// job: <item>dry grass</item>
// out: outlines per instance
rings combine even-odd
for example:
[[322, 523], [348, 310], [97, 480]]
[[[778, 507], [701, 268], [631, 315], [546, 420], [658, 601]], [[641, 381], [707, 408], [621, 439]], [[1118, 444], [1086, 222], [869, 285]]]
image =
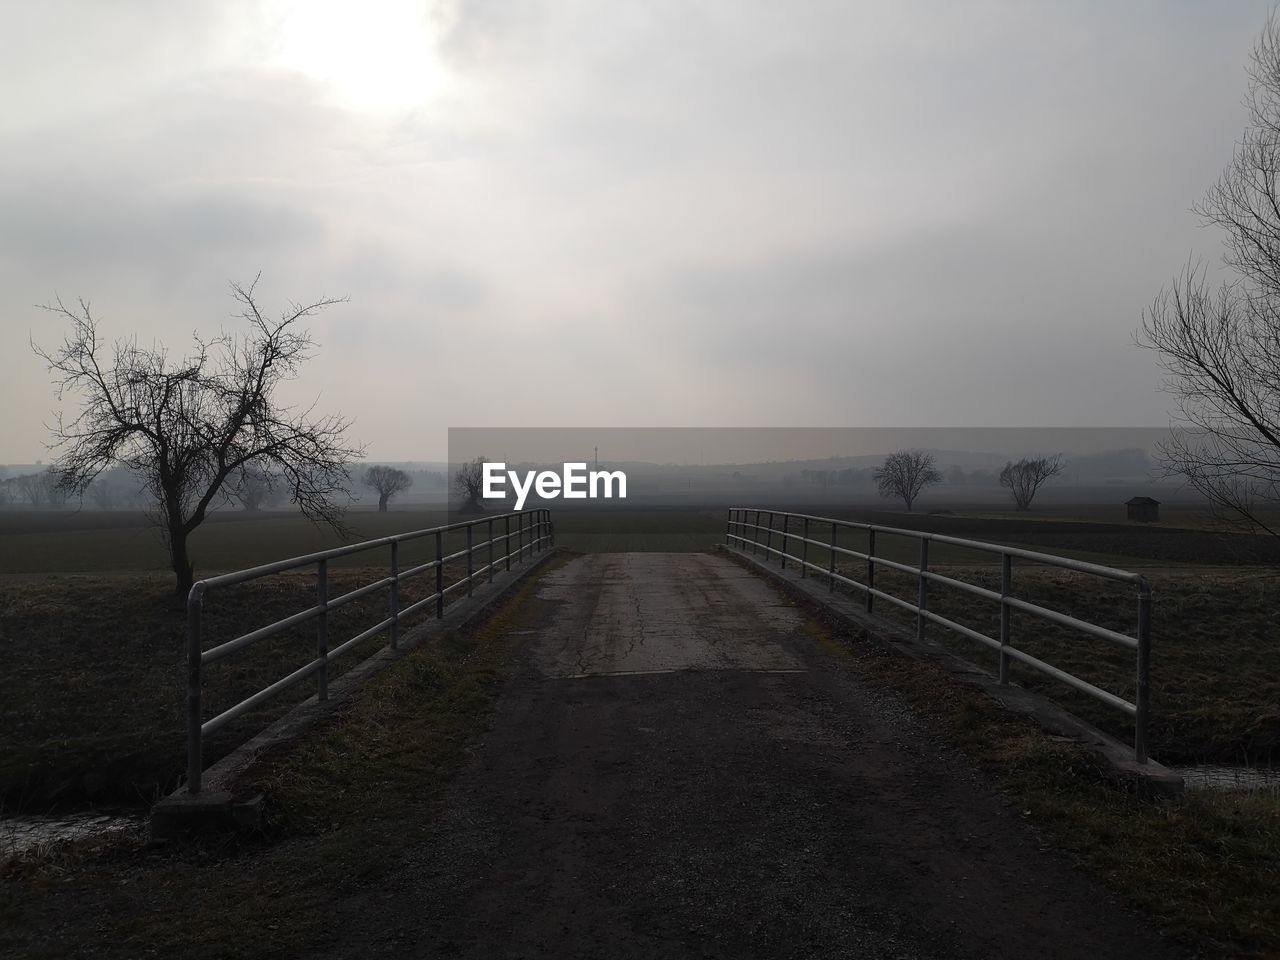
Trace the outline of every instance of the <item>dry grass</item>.
[[81, 851], [68, 847], [12, 864], [0, 877], [0, 955], [45, 958], [80, 956], [131, 958], [145, 955], [298, 957], [306, 955], [333, 920], [324, 907], [360, 895], [384, 879], [395, 850], [423, 836], [433, 823], [445, 784], [466, 759], [466, 747], [484, 727], [537, 580], [523, 584], [501, 608], [474, 632], [455, 634], [413, 652], [365, 685], [345, 713], [309, 734], [302, 748], [256, 770], [260, 785], [270, 791], [269, 826], [261, 837], [215, 840], [173, 851], [123, 843]]
[[860, 676], [900, 694], [937, 733], [980, 765], [1027, 820], [1043, 831], [1120, 896], [1203, 956], [1276, 956], [1280, 951], [1280, 793], [1221, 791], [1189, 794], [1181, 804], [1150, 800], [1122, 792], [1102, 775], [1095, 759], [1080, 748], [1044, 736], [1029, 719], [1007, 713], [980, 692], [960, 684], [933, 665], [892, 655], [878, 642], [832, 628]]
[[[1166, 763], [1222, 762], [1267, 765], [1280, 760], [1280, 586], [1275, 570], [1252, 568], [1203, 568], [1148, 572], [1153, 594], [1150, 740], [1153, 754]], [[1011, 620], [1011, 644], [1132, 702], [1136, 694], [1136, 657], [1132, 650], [1016, 611]], [[1068, 571], [1014, 566], [1013, 595], [1132, 636], [1136, 632], [1137, 606], [1133, 588]], [[1036, 689], [1119, 738], [1132, 741], [1132, 721], [1122, 714], [1015, 661], [1010, 676], [1020, 684]], [[930, 584], [928, 609], [991, 637], [999, 637], [998, 605], [957, 589]], [[926, 634], [994, 672], [998, 661], [994, 651], [937, 625], [928, 625]], [[998, 591], [1000, 574], [990, 567], [934, 567], [937, 572]], [[881, 569], [877, 574], [877, 587], [914, 602], [918, 585], [911, 575]], [[914, 627], [915, 615], [877, 600], [877, 615]], [[861, 568], [849, 574], [861, 578]]]
[[[10, 812], [90, 799], [99, 802], [147, 802], [175, 786], [184, 769], [185, 741], [186, 602], [172, 595], [168, 577], [111, 578], [67, 576], [38, 581], [9, 579], [0, 583], [0, 725], [6, 732], [5, 750], [0, 755], [0, 807]], [[313, 659], [317, 646], [314, 620], [264, 640], [206, 668], [204, 714], [209, 718]], [[207, 648], [315, 604], [314, 573], [292, 573], [210, 592], [204, 607], [204, 639]], [[210, 764], [314, 691], [314, 680], [306, 680], [269, 703], [223, 728], [205, 743], [205, 762]], [[328, 625], [331, 648], [387, 616], [387, 592], [379, 591], [332, 611]], [[330, 597], [386, 576], [382, 569], [347, 569], [330, 572]], [[332, 666], [334, 677], [387, 643], [385, 634], [364, 641]], [[402, 586], [402, 606], [431, 593], [434, 581], [427, 575]], [[449, 569], [446, 583], [463, 571]]]

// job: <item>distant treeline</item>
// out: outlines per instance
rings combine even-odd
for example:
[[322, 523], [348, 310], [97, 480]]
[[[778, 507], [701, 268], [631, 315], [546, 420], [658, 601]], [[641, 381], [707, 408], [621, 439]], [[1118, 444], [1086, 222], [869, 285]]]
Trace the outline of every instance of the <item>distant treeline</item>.
[[[1155, 472], [1156, 466], [1144, 450], [1138, 449], [1125, 449], [1095, 454], [1068, 456], [1062, 478], [1066, 482], [1101, 482], [1147, 478]], [[875, 489], [874, 466], [861, 468], [852, 467], [832, 470], [806, 469], [783, 479], [823, 488], [836, 487], [871, 490]], [[964, 468], [959, 465], [942, 466], [943, 482], [949, 485], [994, 487], [1000, 485], [1000, 466]], [[747, 477], [734, 474], [735, 479], [742, 480]]]
[[[43, 510], [81, 507], [102, 510], [139, 510], [148, 508], [155, 502], [141, 479], [123, 466], [105, 471], [90, 484], [81, 503], [71, 501], [59, 486], [50, 468], [41, 464], [0, 466], [0, 507], [26, 507]], [[224, 488], [225, 500], [214, 509], [266, 510], [290, 508], [289, 490], [282, 477], [251, 470], [243, 473]], [[403, 498], [410, 500], [443, 499], [449, 485], [444, 471], [424, 469], [405, 469], [413, 481], [411, 491]], [[357, 503], [377, 499], [377, 493], [364, 486], [362, 480], [367, 468], [374, 464], [364, 464], [352, 471], [351, 500]]]

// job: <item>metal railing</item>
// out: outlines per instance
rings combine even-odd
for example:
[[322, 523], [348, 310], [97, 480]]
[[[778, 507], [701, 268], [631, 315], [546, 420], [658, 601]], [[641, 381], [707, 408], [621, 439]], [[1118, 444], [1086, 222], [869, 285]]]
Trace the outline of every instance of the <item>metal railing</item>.
[[[797, 564], [802, 578], [812, 571], [827, 579], [829, 591], [839, 583], [864, 593], [867, 613], [872, 613], [876, 597], [916, 615], [917, 638], [923, 640], [926, 622], [940, 625], [998, 652], [1000, 684], [1008, 683], [1009, 659], [1016, 660], [1133, 718], [1135, 760], [1146, 764], [1148, 755], [1151, 590], [1141, 574], [1034, 551], [931, 533], [760, 508], [729, 508], [725, 544], [758, 555], [763, 549], [766, 559], [777, 557], [783, 570], [789, 560]], [[1128, 701], [1010, 645], [1010, 619], [1014, 610], [1132, 649], [1136, 655], [1136, 702]], [[1015, 558], [1133, 585], [1136, 589], [1137, 615], [1135, 634], [1129, 635], [1011, 596], [1012, 565]], [[994, 638], [928, 610], [928, 588], [931, 583], [942, 584], [997, 603], [1000, 611], [999, 638]], [[929, 544], [945, 544], [1000, 556], [1002, 586], [998, 592], [934, 572], [929, 565]], [[919, 563], [907, 564], [876, 555], [876, 533], [919, 540]], [[876, 567], [892, 569], [917, 578], [917, 599], [914, 603], [875, 587]], [[839, 530], [860, 530], [867, 534], [867, 551], [863, 552], [839, 546]], [[865, 582], [842, 575], [835, 564], [837, 556], [865, 562]], [[828, 551], [826, 567], [808, 561], [810, 546]], [[825, 532], [826, 540], [810, 535]], [[798, 521], [798, 533], [791, 528]]]
[[[463, 588], [469, 597], [478, 578], [491, 582], [498, 567], [510, 570], [513, 559], [518, 563], [554, 545], [554, 530], [548, 509], [540, 508], [476, 519], [362, 542], [212, 577], [195, 583], [188, 594], [187, 609], [187, 790], [191, 795], [201, 792], [203, 738], [310, 676], [315, 675], [318, 700], [328, 699], [328, 664], [366, 640], [388, 631], [390, 648], [398, 647], [400, 621], [433, 605], [436, 619], [444, 616], [446, 596]], [[311, 566], [316, 567], [316, 603], [295, 614], [204, 650], [201, 623], [204, 598], [210, 590]], [[316, 655], [311, 661], [208, 720], [203, 720], [202, 693], [202, 668], [262, 640], [311, 620], [317, 620]], [[330, 560], [390, 547], [389, 575], [336, 597], [329, 597], [328, 565]], [[388, 591], [389, 616], [331, 649], [328, 634], [328, 612], [380, 590]], [[434, 559], [400, 570], [400, 545], [427, 538], [434, 539]], [[434, 574], [434, 592], [401, 609], [400, 586], [404, 580], [425, 574]], [[445, 534], [465, 530], [466, 548], [445, 554]], [[446, 586], [444, 579], [446, 564], [465, 559], [467, 573]], [[475, 567], [476, 552], [487, 551], [484, 565]], [[475, 529], [485, 527], [486, 539], [476, 542]]]

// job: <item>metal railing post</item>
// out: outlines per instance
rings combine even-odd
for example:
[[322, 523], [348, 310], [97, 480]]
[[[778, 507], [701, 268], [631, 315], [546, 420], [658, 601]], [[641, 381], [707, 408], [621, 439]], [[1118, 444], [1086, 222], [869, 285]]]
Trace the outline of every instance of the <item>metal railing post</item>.
[[473, 596], [473, 525], [469, 524], [466, 526], [467, 564], [467, 597]]
[[506, 571], [510, 571], [511, 567], [510, 530], [510, 514], [503, 516], [504, 524], [504, 562]]
[[201, 628], [203, 593], [203, 585], [197, 584], [188, 595], [187, 639], [188, 643], [187, 712], [187, 789], [189, 794], [198, 794], [201, 789], [202, 767], [202, 720], [201, 689], [202, 647]]
[[1151, 597], [1149, 585], [1144, 580], [1139, 583], [1139, 598], [1137, 648], [1137, 678], [1134, 743], [1136, 763], [1145, 764], [1148, 760], [1148, 725], [1150, 690], [1150, 641]]
[[917, 640], [924, 640], [926, 620], [924, 614], [927, 607], [927, 586], [928, 582], [924, 575], [928, 567], [929, 539], [922, 538], [920, 544], [919, 578], [917, 626]]
[[768, 514], [769, 518], [767, 538], [765, 546], [765, 553], [766, 563], [771, 558], [772, 550], [772, 538], [774, 530], [774, 514], [771, 510]]
[[807, 575], [807, 561], [809, 526], [809, 522], [807, 517], [802, 519], [802, 542], [800, 564], [800, 575], [803, 580]]
[[438, 530], [435, 534], [435, 550], [436, 554], [435, 577], [436, 607], [437, 620], [444, 616], [443, 571], [443, 532]]
[[517, 563], [523, 562], [524, 558], [524, 512], [517, 515]]
[[726, 524], [725, 537], [725, 544], [727, 547], [731, 546], [734, 511], [733, 507], [728, 509], [728, 516]]
[[780, 569], [785, 570], [787, 555], [787, 547], [789, 520], [790, 515], [784, 512], [782, 515], [783, 522], [781, 532], [780, 565]]
[[829, 592], [834, 592], [834, 585], [836, 565], [837, 526], [834, 520], [831, 523], [830, 545], [829, 552], [829, 573], [828, 584]]
[[867, 582], [867, 591], [865, 601], [866, 612], [870, 614], [873, 610], [875, 575], [875, 561], [876, 531], [872, 529], [868, 531], [867, 568], [866, 576]]
[[1009, 664], [1009, 658], [1006, 652], [1010, 638], [1011, 609], [1006, 602], [1011, 590], [1012, 564], [1012, 557], [1006, 553], [1002, 555], [1001, 572], [1001, 600], [999, 636], [1000, 647], [999, 658], [999, 684], [1004, 685], [1008, 684]]
[[399, 540], [393, 540], [391, 544], [391, 552], [390, 571], [391, 579], [389, 604], [390, 608], [389, 612], [392, 619], [390, 630], [390, 645], [392, 649], [398, 648], [399, 626]]
[[321, 661], [317, 673], [317, 700], [324, 701], [328, 699], [328, 641], [327, 620], [328, 596], [327, 559], [320, 559], [317, 565], [317, 592], [318, 604], [323, 608], [317, 619], [317, 658]]
[[493, 519], [489, 518], [487, 522], [488, 556], [488, 582], [492, 583], [494, 576], [494, 558], [493, 527]]

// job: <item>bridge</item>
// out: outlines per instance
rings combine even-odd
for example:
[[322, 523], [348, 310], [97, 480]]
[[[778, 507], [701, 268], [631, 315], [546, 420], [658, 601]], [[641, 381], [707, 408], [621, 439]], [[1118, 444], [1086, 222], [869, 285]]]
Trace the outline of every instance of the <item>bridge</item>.
[[[432, 635], [401, 632], [400, 618], [425, 611], [438, 621], [477, 619], [519, 581], [537, 577], [524, 599], [523, 635], [491, 727], [449, 789], [444, 815], [426, 840], [401, 851], [390, 882], [333, 904], [334, 937], [323, 956], [401, 956], [407, 943], [423, 954], [474, 957], [1165, 957], [1171, 949], [1045, 843], [962, 756], [947, 747], [898, 699], [870, 682], [810, 616], [802, 595], [755, 569], [765, 565], [834, 597], [853, 576], [845, 560], [872, 563], [864, 598], [888, 601], [893, 595], [875, 586], [875, 566], [908, 566], [838, 542], [837, 521], [738, 510], [727, 515], [727, 548], [719, 554], [628, 553], [563, 556], [553, 552], [554, 528], [547, 511], [528, 511], [346, 548], [391, 551], [389, 574], [359, 590], [389, 592], [390, 615], [371, 627], [390, 634], [386, 657], [400, 656]], [[213, 646], [200, 636], [200, 604], [221, 585], [286, 569], [317, 568], [318, 603], [287, 622], [318, 622], [318, 657], [266, 696], [313, 676], [323, 684], [303, 710], [317, 710], [338, 688], [327, 682], [328, 665], [343, 645], [330, 647], [323, 623], [335, 603], [323, 586], [333, 551], [210, 580], [192, 592], [190, 782], [174, 804], [191, 809], [223, 802], [236, 759], [201, 770], [200, 670], [270, 634], [274, 624]], [[436, 589], [413, 608], [397, 606], [397, 587], [411, 576], [427, 576]], [[401, 569], [398, 552], [414, 538], [434, 545], [433, 559]], [[1141, 655], [1150, 594], [1135, 582], [1142, 616], [1131, 642]], [[1146, 766], [1141, 716], [1128, 762]], [[917, 615], [930, 613], [924, 588], [909, 603]], [[266, 698], [260, 693], [230, 710], [242, 713]], [[1005, 620], [997, 645], [1013, 651]], [[1139, 714], [1145, 707], [1099, 691]], [[916, 575], [930, 574], [926, 545]]]

